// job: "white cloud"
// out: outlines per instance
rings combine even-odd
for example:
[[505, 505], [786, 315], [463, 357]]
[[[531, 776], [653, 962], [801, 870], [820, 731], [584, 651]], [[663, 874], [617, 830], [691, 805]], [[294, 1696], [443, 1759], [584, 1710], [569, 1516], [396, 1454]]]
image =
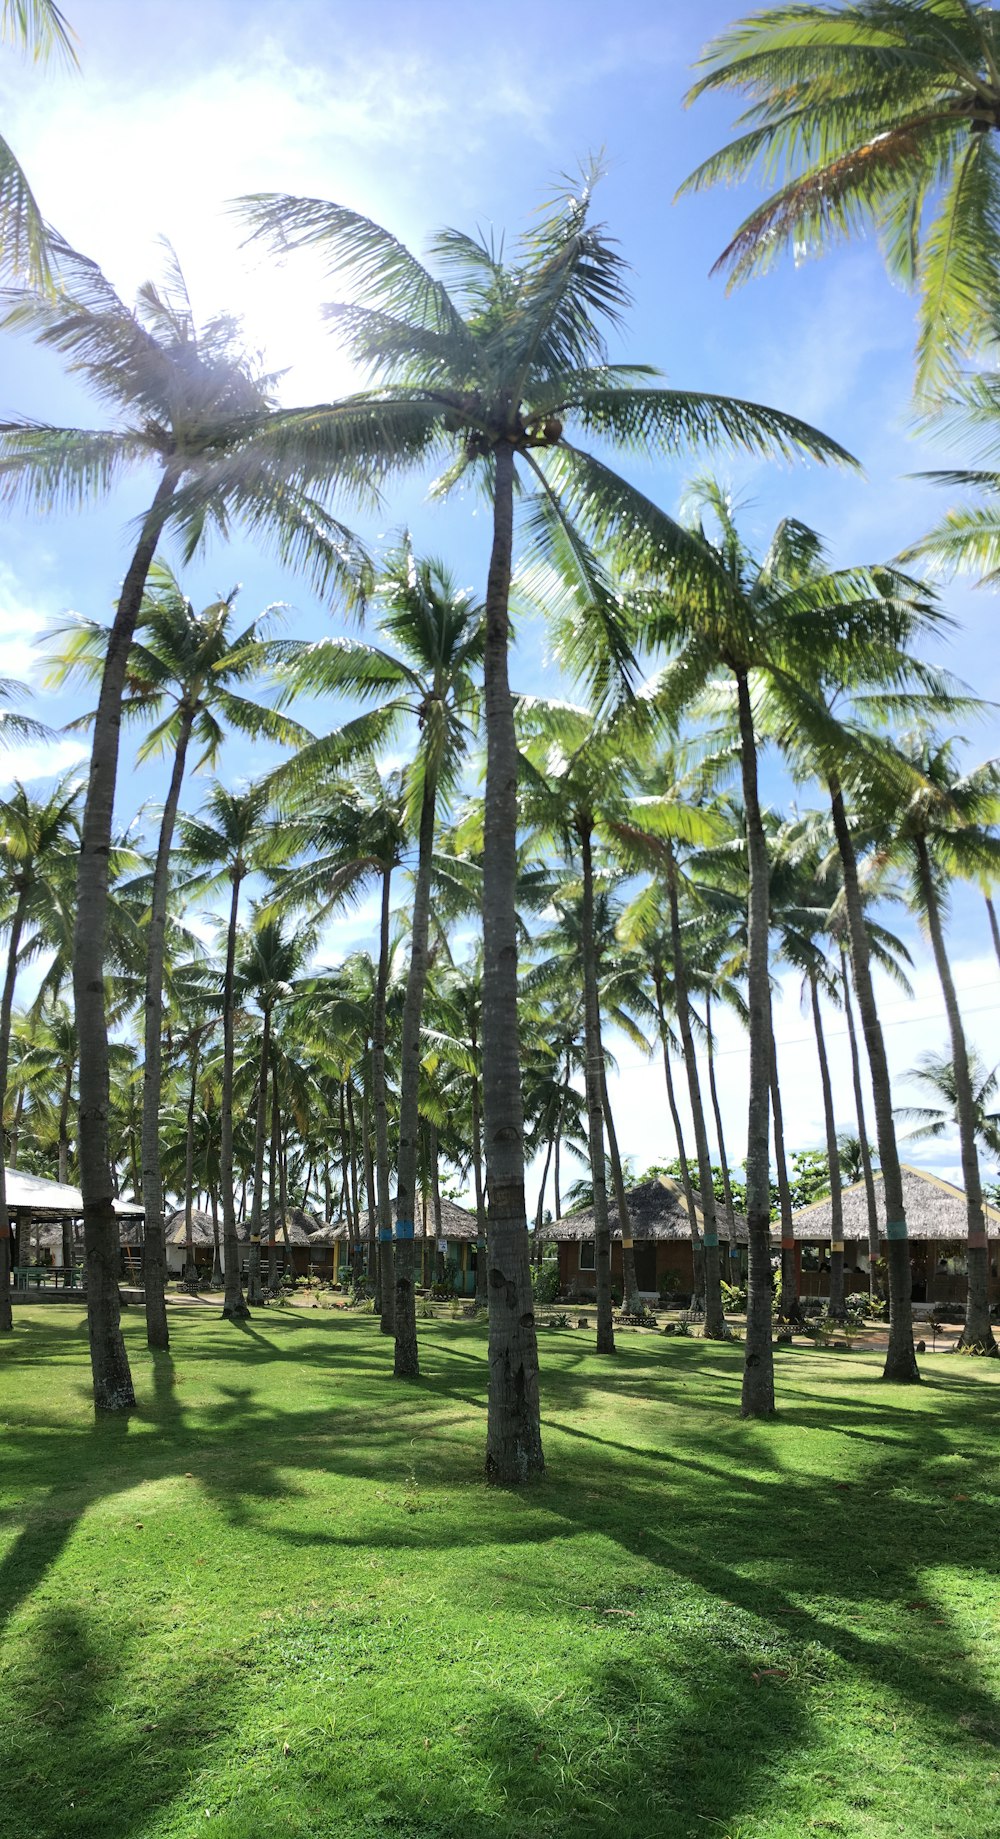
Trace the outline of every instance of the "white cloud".
[[15, 779], [27, 783], [56, 777], [87, 759], [89, 750], [85, 742], [75, 739], [56, 739], [19, 746], [3, 757], [0, 774], [7, 785]]

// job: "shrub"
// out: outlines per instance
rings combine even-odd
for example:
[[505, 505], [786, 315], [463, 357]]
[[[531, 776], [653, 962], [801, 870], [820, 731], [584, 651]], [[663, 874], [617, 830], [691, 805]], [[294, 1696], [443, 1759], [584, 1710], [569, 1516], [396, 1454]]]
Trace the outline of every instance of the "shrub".
[[537, 1304], [544, 1305], [554, 1302], [559, 1291], [559, 1274], [558, 1263], [553, 1260], [547, 1260], [540, 1266], [533, 1266], [531, 1271], [533, 1294]]
[[731, 1285], [724, 1280], [720, 1280], [720, 1286], [724, 1310], [736, 1313], [745, 1313], [747, 1306], [747, 1288], [742, 1285]]

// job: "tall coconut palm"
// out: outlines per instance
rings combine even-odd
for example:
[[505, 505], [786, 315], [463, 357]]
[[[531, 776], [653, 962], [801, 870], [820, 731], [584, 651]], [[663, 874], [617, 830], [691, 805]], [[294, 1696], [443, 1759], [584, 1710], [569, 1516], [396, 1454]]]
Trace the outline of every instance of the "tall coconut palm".
[[[753, 557], [740, 534], [733, 500], [716, 480], [698, 480], [690, 492], [692, 548], [675, 552], [673, 586], [648, 593], [646, 629], [674, 652], [653, 696], [668, 717], [722, 674], [739, 738], [748, 872], [748, 987], [750, 1070], [746, 1175], [750, 1252], [750, 1290], [742, 1409], [750, 1416], [774, 1411], [769, 1238], [769, 1076], [771, 1031], [768, 944], [770, 917], [768, 845], [758, 792], [758, 734], [774, 733], [797, 759], [807, 757], [829, 786], [835, 835], [841, 855], [852, 954], [880, 1120], [880, 1150], [891, 1222], [890, 1257], [896, 1289], [896, 1332], [891, 1334], [885, 1377], [916, 1379], [909, 1299], [910, 1274], [901, 1182], [892, 1171], [894, 1138], [888, 1074], [870, 979], [870, 953], [841, 781], [850, 754], [850, 704], [873, 718], [897, 707], [914, 684], [924, 694], [946, 695], [938, 676], [913, 661], [906, 649], [915, 634], [945, 621], [914, 582], [890, 569], [827, 569], [819, 535], [794, 519], [781, 522], [762, 558]], [[829, 706], [846, 696], [842, 720]]]
[[[406, 780], [410, 822], [418, 837], [400, 1073], [400, 1117], [397, 1155], [396, 1246], [393, 1258], [388, 1132], [385, 1098], [385, 992], [388, 967], [388, 927], [383, 925], [373, 1045], [377, 1180], [383, 1325], [394, 1327], [396, 1376], [415, 1377], [418, 1373], [412, 1233], [416, 1195], [421, 1014], [428, 967], [428, 935], [437, 807], [451, 800], [479, 710], [478, 674], [485, 648], [485, 611], [454, 579], [441, 560], [416, 558], [408, 541], [387, 562], [374, 588], [374, 600], [382, 612], [381, 631], [395, 651], [348, 639], [286, 649], [284, 668], [296, 691], [348, 693], [377, 704], [361, 731], [384, 746], [416, 722], [419, 742]], [[301, 754], [295, 773], [321, 772], [331, 750], [340, 756], [341, 740], [336, 735]]]
[[88, 1264], [87, 1302], [95, 1397], [99, 1409], [128, 1409], [135, 1395], [120, 1328], [117, 1280], [118, 1242], [112, 1204], [108, 1141], [108, 1033], [103, 983], [107, 928], [107, 865], [118, 764], [121, 709], [133, 636], [155, 551], [167, 529], [179, 531], [189, 556], [212, 528], [224, 535], [235, 516], [275, 546], [284, 560], [306, 564], [319, 587], [340, 584], [354, 590], [356, 553], [345, 530], [288, 480], [285, 464], [276, 465], [254, 447], [272, 412], [271, 383], [237, 345], [237, 323], [222, 315], [197, 328], [181, 271], [172, 253], [166, 288], [145, 283], [131, 312], [94, 264], [68, 250], [61, 258], [61, 286], [55, 296], [30, 292], [8, 311], [4, 323], [65, 356], [68, 365], [118, 417], [115, 428], [84, 431], [21, 421], [0, 426], [0, 495], [46, 510], [59, 505], [84, 506], [139, 464], [157, 468], [158, 480], [126, 571], [107, 645], [95, 722], [78, 873], [74, 941], [74, 991], [80, 1039], [80, 1170]]
[[[958, 1083], [950, 1053], [930, 1050], [921, 1055], [904, 1077], [921, 1086], [934, 1103], [921, 1106], [908, 1105], [897, 1108], [897, 1115], [914, 1126], [906, 1133], [910, 1141], [934, 1141], [946, 1137], [959, 1121]], [[988, 1069], [974, 1048], [967, 1049], [967, 1063], [972, 1092], [974, 1127], [977, 1145], [993, 1158], [1000, 1159], [1000, 1109], [989, 1110], [990, 1105], [996, 1105], [1000, 1094], [1000, 1068]]]
[[216, 783], [200, 815], [180, 818], [182, 862], [190, 877], [187, 888], [203, 894], [229, 884], [229, 907], [222, 998], [223, 1044], [219, 1164], [222, 1194], [225, 1289], [223, 1317], [234, 1320], [245, 1319], [249, 1313], [243, 1292], [237, 1231], [234, 1166], [235, 972], [241, 891], [248, 876], [274, 867], [286, 853], [290, 844], [269, 817], [269, 794], [260, 784], [236, 793]]
[[918, 736], [903, 743], [904, 756], [918, 778], [908, 799], [878, 800], [875, 815], [882, 856], [907, 869], [915, 907], [929, 935], [948, 1020], [963, 1174], [968, 1214], [966, 1317], [960, 1344], [978, 1353], [999, 1354], [990, 1321], [988, 1247], [977, 1146], [977, 1110], [965, 1031], [947, 947], [945, 924], [950, 883], [963, 874], [975, 878], [1000, 869], [1000, 836], [995, 829], [1000, 812], [1000, 765], [993, 760], [964, 774], [959, 768], [953, 741], [937, 743]]
[[798, 421], [756, 405], [660, 388], [648, 368], [609, 364], [604, 332], [619, 326], [629, 300], [622, 257], [592, 218], [593, 172], [575, 191], [560, 198], [506, 254], [490, 242], [446, 229], [433, 242], [438, 273], [431, 272], [388, 232], [351, 209], [313, 199], [268, 194], [242, 203], [252, 234], [283, 252], [298, 246], [317, 249], [352, 296], [352, 303], [326, 309], [349, 357], [372, 373], [372, 388], [288, 425], [287, 443], [295, 446], [295, 483], [308, 487], [329, 466], [360, 458], [392, 474], [443, 458], [442, 493], [481, 478], [492, 508], [493, 534], [486, 593], [485, 714], [487, 750], [484, 876], [484, 1115], [489, 1213], [490, 1378], [486, 1472], [499, 1483], [520, 1483], [542, 1468], [536, 1331], [530, 1286], [517, 1009], [517, 750], [508, 673], [509, 607], [517, 500], [535, 546], [573, 554], [615, 650], [618, 607], [598, 582], [592, 595], [587, 554], [578, 537], [624, 535], [646, 525], [649, 502], [620, 475], [569, 437], [577, 432], [644, 455], [670, 453], [691, 440], [722, 440], [760, 452], [811, 453], [824, 460], [846, 458], [841, 448]]
[[[390, 959], [392, 878], [403, 859], [413, 824], [408, 789], [399, 769], [382, 774], [370, 758], [357, 758], [350, 780], [330, 781], [331, 768], [394, 724], [376, 710], [308, 746], [272, 776], [272, 789], [285, 815], [285, 835], [298, 851], [310, 851], [304, 862], [284, 872], [276, 884], [276, 900], [286, 909], [310, 905], [314, 911], [327, 910], [359, 897], [374, 879], [380, 893], [379, 958], [371, 1022], [374, 1101], [377, 1134], [385, 1133], [386, 1153], [378, 1152], [380, 1214], [390, 1205], [385, 1098], [386, 1002]], [[381, 1290], [383, 1333], [393, 1333], [393, 1287], [390, 1280]], [[318, 646], [324, 657], [316, 663], [313, 681], [319, 683], [327, 666], [332, 677], [344, 665]], [[302, 686], [311, 667], [312, 649], [296, 664], [296, 689]], [[354, 660], [361, 675], [361, 659]]]
[[[74, 856], [78, 845], [80, 786], [68, 775], [60, 779], [48, 795], [39, 800], [16, 780], [9, 796], [0, 801], [0, 867], [7, 890], [5, 912], [0, 910], [0, 930], [7, 933], [7, 957], [0, 1004], [0, 1113], [2, 1117], [6, 1097], [13, 1003], [17, 976], [28, 943], [51, 898], [51, 882]], [[12, 1329], [10, 1286], [10, 1228], [7, 1208], [2, 1154], [0, 1154], [0, 1333]]]
[[[165, 1349], [169, 1342], [165, 1301], [166, 1261], [159, 1148], [164, 954], [172, 843], [190, 742], [202, 749], [195, 770], [216, 765], [226, 726], [253, 737], [299, 746], [307, 736], [301, 726], [239, 691], [260, 671], [267, 655], [264, 644], [277, 609], [269, 609], [241, 630], [236, 624], [237, 589], [197, 612], [170, 567], [160, 560], [152, 562], [137, 624], [142, 637], [134, 639], [129, 653], [121, 712], [123, 720], [141, 720], [154, 725], [136, 753], [138, 763], [167, 753], [172, 756], [167, 793], [161, 813], [150, 899], [145, 975], [142, 1196], [145, 1211], [143, 1271], [148, 1345]], [[101, 684], [112, 630], [96, 622], [79, 617], [54, 630], [47, 681], [57, 684], [79, 678]], [[73, 725], [90, 725], [92, 715]]]
[[[315, 926], [297, 925], [294, 935], [285, 930], [281, 918], [266, 911], [251, 916], [251, 922], [242, 939], [235, 967], [233, 986], [234, 999], [244, 1001], [251, 996], [256, 1003], [261, 1019], [253, 1161], [253, 1179], [247, 1301], [251, 1307], [263, 1301], [261, 1278], [261, 1240], [263, 1215], [264, 1163], [269, 1092], [274, 1060], [271, 1037], [274, 1009], [294, 999], [296, 981], [315, 943]], [[272, 1210], [276, 1207], [273, 1186], [270, 1198]]]
[[759, 173], [776, 190], [744, 220], [716, 264], [736, 283], [765, 270], [790, 248], [799, 259], [871, 226], [877, 231], [891, 278], [919, 291], [918, 383], [935, 386], [961, 353], [981, 341], [1000, 302], [1000, 158], [992, 135], [1000, 129], [1000, 21], [993, 5], [974, 0], [855, 0], [851, 3], [785, 5], [765, 9], [739, 21], [711, 42], [699, 62], [708, 67], [687, 98], [733, 91], [748, 100], [738, 137], [699, 166], [681, 188], [686, 191]]

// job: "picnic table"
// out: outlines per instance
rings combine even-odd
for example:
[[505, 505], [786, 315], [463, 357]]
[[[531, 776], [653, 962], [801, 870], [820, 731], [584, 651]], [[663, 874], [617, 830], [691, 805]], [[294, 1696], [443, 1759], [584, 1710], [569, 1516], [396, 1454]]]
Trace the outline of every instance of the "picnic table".
[[50, 1284], [55, 1288], [81, 1288], [82, 1267], [76, 1266], [70, 1268], [48, 1265], [21, 1265], [13, 1267], [11, 1274], [14, 1288], [23, 1290], [32, 1287], [42, 1288]]

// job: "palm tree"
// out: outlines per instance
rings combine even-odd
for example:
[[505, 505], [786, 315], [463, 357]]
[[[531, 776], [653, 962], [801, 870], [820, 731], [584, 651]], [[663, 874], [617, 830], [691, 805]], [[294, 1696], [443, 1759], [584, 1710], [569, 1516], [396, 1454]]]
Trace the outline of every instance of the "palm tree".
[[[143, 1271], [148, 1345], [166, 1349], [169, 1341], [165, 1301], [166, 1262], [159, 1146], [164, 955], [172, 843], [190, 741], [202, 748], [195, 770], [216, 765], [224, 736], [223, 723], [253, 737], [300, 745], [307, 733], [297, 724], [239, 692], [267, 658], [264, 642], [276, 611], [270, 608], [242, 630], [235, 627], [237, 589], [197, 613], [169, 566], [153, 560], [138, 618], [142, 638], [132, 640], [121, 708], [122, 720], [137, 719], [154, 723], [137, 754], [138, 763], [168, 752], [172, 757], [167, 795], [162, 809], [150, 899], [145, 988], [142, 1193], [145, 1212]], [[98, 622], [78, 617], [53, 632], [63, 642], [59, 651], [51, 650], [47, 681], [57, 684], [76, 678], [101, 684], [112, 632]], [[74, 726], [88, 726], [94, 717], [85, 715]]]
[[[75, 854], [79, 833], [79, 784], [66, 774], [42, 800], [36, 799], [16, 780], [9, 796], [0, 801], [0, 868], [13, 900], [0, 915], [0, 929], [8, 933], [7, 958], [0, 1005], [0, 1117], [6, 1101], [12, 1012], [17, 973], [25, 957], [25, 929], [38, 930], [37, 923], [51, 899], [51, 881]], [[10, 1286], [10, 1224], [7, 1210], [3, 1156], [0, 1152], [0, 1332], [12, 1330]]]
[[966, 1317], [960, 1344], [974, 1351], [998, 1355], [990, 1321], [988, 1248], [977, 1146], [977, 1109], [968, 1048], [943, 928], [950, 885], [959, 876], [978, 878], [1000, 867], [1000, 839], [995, 828], [1000, 809], [1000, 766], [993, 760], [964, 774], [958, 769], [954, 741], [935, 743], [917, 735], [902, 742], [903, 757], [918, 778], [909, 798], [902, 802], [896, 798], [876, 812], [882, 857], [906, 868], [911, 884], [913, 902], [929, 934], [948, 1019], [963, 1176], [968, 1209], [967, 1286]]
[[23, 498], [40, 509], [85, 504], [138, 464], [156, 465], [159, 477], [123, 581], [107, 646], [96, 713], [77, 882], [73, 961], [75, 998], [80, 1040], [80, 1169], [88, 1263], [87, 1299], [95, 1396], [99, 1409], [126, 1409], [135, 1404], [131, 1376], [120, 1331], [117, 1280], [118, 1244], [112, 1202], [107, 1130], [108, 1040], [103, 981], [107, 928], [107, 863], [118, 762], [121, 709], [133, 637], [155, 551], [166, 529], [176, 529], [190, 557], [212, 527], [224, 535], [235, 515], [276, 547], [283, 560], [305, 564], [318, 588], [335, 583], [352, 592], [361, 559], [347, 532], [287, 479], [287, 468], [265, 457], [259, 444], [272, 416], [271, 382], [237, 346], [238, 323], [222, 315], [197, 328], [181, 271], [171, 251], [168, 286], [142, 285], [134, 312], [126, 308], [94, 263], [66, 249], [58, 294], [28, 293], [9, 310], [4, 325], [32, 332], [38, 342], [66, 355], [69, 368], [117, 411], [120, 425], [109, 430], [82, 431], [23, 421], [0, 426], [0, 491], [11, 501]]
[[316, 247], [352, 291], [352, 304], [326, 309], [351, 358], [372, 374], [372, 388], [287, 424], [287, 445], [295, 444], [294, 480], [303, 487], [351, 457], [393, 474], [444, 457], [441, 493], [481, 478], [493, 509], [493, 537], [486, 593], [485, 716], [487, 751], [483, 893], [484, 961], [483, 1040], [485, 1142], [489, 1199], [490, 1390], [487, 1435], [487, 1475], [501, 1483], [519, 1483], [543, 1468], [538, 1397], [538, 1366], [524, 1194], [524, 1153], [517, 1004], [517, 748], [508, 675], [509, 605], [517, 498], [536, 550], [574, 558], [594, 624], [603, 622], [613, 654], [620, 608], [591, 570], [583, 534], [603, 538], [647, 529], [652, 505], [623, 478], [568, 437], [573, 429], [643, 455], [673, 453], [684, 440], [720, 439], [761, 452], [811, 453], [821, 459], [846, 459], [842, 449], [794, 419], [755, 405], [659, 388], [648, 368], [609, 364], [603, 329], [618, 327], [628, 302], [624, 262], [602, 229], [591, 223], [593, 172], [573, 195], [562, 197], [520, 240], [510, 256], [455, 229], [440, 233], [433, 246], [443, 280], [377, 224], [337, 204], [271, 194], [242, 203], [252, 234], [278, 249]]
[[773, 6], [735, 23], [709, 45], [700, 62], [708, 67], [686, 100], [730, 90], [749, 100], [738, 137], [699, 166], [680, 189], [694, 190], [759, 171], [776, 190], [744, 220], [716, 264], [736, 283], [765, 270], [790, 247], [798, 259], [872, 225], [878, 234], [890, 276], [919, 294], [918, 385], [937, 385], [961, 353], [981, 343], [1000, 304], [1000, 167], [992, 134], [1000, 128], [1000, 24], [995, 7], [972, 0], [855, 0], [846, 4]]
[[[261, 1020], [253, 1162], [253, 1182], [247, 1300], [250, 1307], [263, 1302], [261, 1279], [261, 1236], [263, 1216], [264, 1161], [269, 1091], [274, 1059], [270, 1035], [275, 1007], [289, 1002], [295, 994], [295, 981], [315, 943], [315, 928], [298, 925], [294, 934], [285, 932], [281, 918], [266, 911], [253, 915], [236, 962], [233, 984], [234, 998], [243, 1000], [252, 995], [260, 1012]], [[270, 1204], [275, 1208], [275, 1194], [272, 1186]]]
[[228, 882], [230, 894], [222, 1000], [223, 1038], [220, 1161], [225, 1279], [223, 1319], [244, 1320], [249, 1314], [242, 1287], [235, 1204], [233, 1111], [235, 1054], [235, 969], [241, 888], [247, 876], [278, 864], [290, 845], [268, 816], [269, 796], [264, 786], [252, 786], [242, 792], [233, 792], [216, 783], [199, 817], [181, 817], [180, 824], [184, 862], [190, 874], [189, 889], [205, 893]]
[[[905, 1077], [921, 1085], [936, 1102], [932, 1105], [897, 1107], [897, 1114], [915, 1126], [906, 1133], [910, 1141], [929, 1141], [944, 1138], [959, 1122], [958, 1084], [953, 1061], [949, 1053], [930, 1050], [920, 1055], [915, 1066], [909, 1069]], [[972, 1090], [974, 1128], [977, 1145], [993, 1157], [1000, 1159], [1000, 1110], [989, 1110], [1000, 1094], [1000, 1068], [995, 1067], [989, 1072], [974, 1048], [967, 1050], [968, 1073]]]
[[[484, 610], [437, 559], [417, 559], [408, 540], [387, 561], [373, 592], [383, 612], [380, 629], [396, 650], [344, 639], [286, 649], [286, 669], [296, 690], [352, 693], [378, 705], [354, 733], [386, 745], [415, 720], [420, 740], [406, 782], [409, 822], [418, 835], [402, 1045], [399, 1136], [397, 1155], [396, 1247], [393, 1259], [388, 1137], [385, 1098], [385, 993], [388, 964], [388, 922], [383, 925], [373, 1041], [381, 1279], [384, 1327], [393, 1326], [395, 1340], [394, 1370], [398, 1377], [416, 1377], [419, 1372], [412, 1259], [416, 1179], [421, 1016], [428, 965], [428, 938], [435, 831], [439, 802], [451, 801], [471, 738], [469, 723], [477, 720], [480, 697], [476, 678], [485, 648]], [[322, 771], [331, 751], [342, 757], [342, 733], [305, 751], [296, 765], [296, 776]]]
[[[13, 276], [26, 278], [33, 286], [52, 287], [53, 238], [46, 226], [26, 176], [8, 142], [0, 136], [0, 262]], [[36, 64], [54, 56], [76, 67], [77, 61], [72, 32], [59, 8], [50, 0], [6, 0], [0, 15], [0, 41], [14, 44], [32, 57]]]
[[[412, 824], [411, 802], [403, 774], [396, 769], [383, 775], [370, 758], [361, 757], [352, 768], [352, 780], [330, 781], [331, 767], [358, 753], [359, 748], [390, 725], [378, 710], [309, 745], [272, 776], [271, 787], [286, 817], [285, 835], [298, 851], [312, 851], [305, 862], [286, 871], [276, 882], [276, 898], [285, 911], [308, 903], [315, 913], [359, 897], [374, 878], [379, 888], [380, 907], [378, 968], [371, 1021], [374, 1105], [377, 1137], [385, 1144], [378, 1151], [378, 1203], [382, 1219], [390, 1208], [385, 1072], [386, 1002], [390, 957], [392, 875], [403, 859]], [[381, 1290], [383, 1333], [393, 1333], [393, 1287], [390, 1268]], [[348, 667], [325, 652], [316, 665], [313, 681], [319, 683], [328, 667], [331, 678]], [[305, 684], [311, 665], [311, 650], [293, 664], [297, 688]], [[361, 658], [353, 660], [359, 675], [364, 672]]]
[[[769, 852], [758, 792], [757, 731], [774, 734], [805, 773], [821, 775], [830, 792], [834, 831], [841, 859], [855, 979], [872, 1069], [882, 1167], [891, 1226], [889, 1256], [896, 1311], [884, 1376], [904, 1381], [916, 1379], [909, 1297], [910, 1267], [886, 1061], [870, 977], [870, 954], [853, 841], [843, 799], [842, 779], [867, 741], [851, 726], [851, 713], [882, 720], [916, 691], [925, 702], [951, 706], [942, 675], [914, 661], [906, 649], [915, 634], [945, 623], [929, 596], [905, 576], [886, 568], [827, 569], [818, 533], [793, 519], [779, 524], [762, 559], [754, 558], [742, 540], [730, 496], [713, 479], [702, 479], [690, 491], [694, 525], [687, 553], [677, 546], [666, 588], [649, 590], [645, 612], [650, 635], [668, 643], [674, 654], [652, 695], [667, 716], [674, 716], [700, 687], [723, 677], [722, 695], [734, 709], [740, 747], [748, 874], [748, 983], [750, 1082], [746, 1172], [750, 1257], [750, 1285], [743, 1408], [751, 1416], [773, 1411], [773, 1363], [770, 1344], [769, 1157], [770, 982], [768, 970]], [[709, 511], [716, 534], [713, 541], [700, 517]]]

